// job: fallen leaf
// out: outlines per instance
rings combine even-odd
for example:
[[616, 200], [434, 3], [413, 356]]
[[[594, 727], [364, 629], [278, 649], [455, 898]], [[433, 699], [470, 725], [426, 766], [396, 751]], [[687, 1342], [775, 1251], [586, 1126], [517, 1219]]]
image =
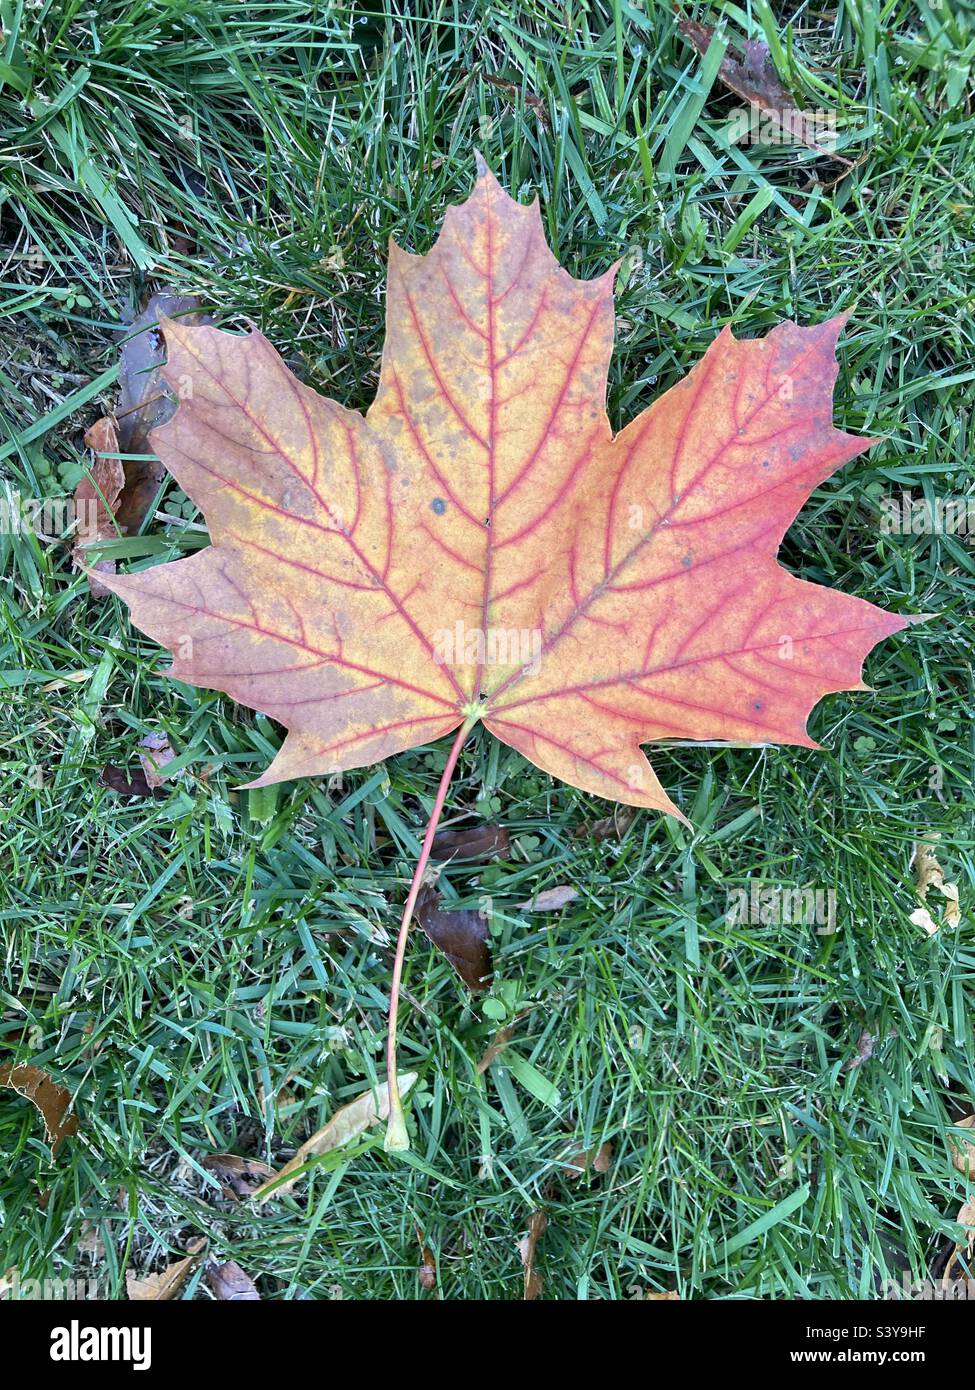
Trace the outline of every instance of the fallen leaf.
[[559, 885], [539, 892], [535, 897], [517, 905], [519, 910], [534, 911], [550, 911], [559, 909], [576, 899], [579, 895], [577, 889], [567, 885]]
[[127, 1296], [130, 1301], [170, 1301], [176, 1298], [191, 1271], [198, 1262], [199, 1253], [207, 1242], [202, 1238], [194, 1238], [187, 1245], [188, 1256], [172, 1263], [160, 1272], [138, 1277], [130, 1271], [126, 1271], [126, 1286]]
[[680, 1301], [680, 1295], [675, 1291], [657, 1291], [649, 1290], [644, 1296], [644, 1301]]
[[497, 1030], [491, 1042], [477, 1063], [476, 1071], [478, 1075], [482, 1075], [497, 1060], [509, 1043], [515, 1032], [515, 1022]]
[[958, 1224], [967, 1229], [970, 1233], [964, 1242], [956, 1244], [952, 1253], [946, 1265], [942, 1280], [943, 1285], [947, 1286], [951, 1282], [953, 1267], [958, 1264], [963, 1253], [970, 1260], [975, 1249], [975, 1199], [971, 1199], [961, 1206], [955, 1219]]
[[443, 897], [426, 884], [418, 894], [414, 913], [416, 920], [430, 940], [442, 952], [466, 985], [473, 991], [486, 989], [491, 971], [490, 934], [486, 917], [477, 909], [457, 909], [445, 911], [439, 907]]
[[635, 817], [635, 808], [620, 805], [614, 808], [613, 814], [593, 821], [585, 822], [573, 831], [573, 838], [591, 837], [596, 840], [615, 839], [622, 839]]
[[[975, 1143], [968, 1140], [956, 1141], [953, 1137], [949, 1137], [949, 1146], [954, 1166], [965, 1176], [971, 1179], [975, 1179]], [[953, 1122], [956, 1127], [963, 1127], [975, 1131], [975, 1114]]]
[[940, 929], [941, 923], [935, 921], [926, 905], [927, 894], [932, 887], [944, 897], [944, 924], [952, 928], [960, 924], [960, 910], [959, 891], [956, 884], [945, 882], [943, 871], [935, 855], [934, 848], [940, 837], [933, 833], [919, 839], [915, 844], [910, 867], [914, 871], [917, 897], [923, 905], [911, 914], [909, 920], [924, 929], [928, 935], [933, 935]]
[[219, 1264], [209, 1263], [205, 1273], [207, 1283], [218, 1301], [260, 1301], [260, 1296], [253, 1281], [234, 1260]]
[[532, 1212], [529, 1221], [527, 1233], [518, 1243], [517, 1248], [523, 1264], [524, 1276], [523, 1301], [534, 1301], [540, 1296], [543, 1288], [543, 1281], [535, 1266], [535, 1262], [538, 1243], [547, 1227], [547, 1215], [542, 1207]]
[[111, 764], [103, 768], [100, 777], [101, 784], [121, 795], [129, 796], [162, 798], [167, 794], [158, 787], [150, 786], [144, 772], [140, 770], [130, 775], [124, 770]]
[[119, 534], [116, 515], [125, 478], [123, 464], [117, 457], [119, 445], [115, 422], [111, 417], [103, 417], [90, 427], [85, 436], [85, 444], [96, 455], [89, 474], [81, 479], [75, 490], [74, 503], [78, 523], [72, 550], [72, 558], [75, 568], [87, 570], [90, 592], [97, 597], [103, 597], [110, 591], [101, 584], [99, 574], [115, 574], [116, 566], [114, 559], [96, 559], [87, 553], [89, 548], [103, 541], [117, 538]]
[[861, 1033], [858, 1041], [856, 1054], [845, 1063], [845, 1070], [849, 1071], [857, 1068], [872, 1057], [876, 1041], [875, 1037], [865, 1028]]
[[158, 788], [166, 779], [166, 773], [162, 770], [174, 759], [175, 754], [169, 742], [168, 734], [160, 732], [149, 732], [139, 742], [139, 759], [147, 785], [151, 788]]
[[51, 1148], [51, 1157], [55, 1159], [65, 1138], [78, 1132], [78, 1115], [68, 1113], [71, 1102], [71, 1094], [68, 1089], [55, 1083], [45, 1071], [33, 1065], [23, 1064], [19, 1065], [5, 1065], [0, 1068], [0, 1088], [11, 1089], [30, 1101], [39, 1112], [44, 1122], [46, 1139]]
[[[330, 1152], [357, 1137], [370, 1127], [387, 1119], [389, 1111], [387, 1085], [381, 1084], [376, 1089], [367, 1091], [336, 1111], [326, 1124], [301, 1146], [293, 1158], [277, 1173], [254, 1192], [254, 1198], [261, 1204], [272, 1198], [282, 1196], [291, 1190], [304, 1174], [300, 1174], [278, 1185], [281, 1179], [301, 1168], [310, 1158]], [[417, 1072], [401, 1074], [398, 1079], [400, 1096], [405, 1097], [417, 1079]]]
[[202, 1166], [221, 1181], [224, 1195], [233, 1198], [244, 1198], [252, 1196], [266, 1179], [272, 1176], [274, 1170], [268, 1165], [260, 1161], [231, 1154], [217, 1154], [204, 1157]]
[[493, 854], [506, 855], [509, 847], [509, 834], [506, 826], [486, 825], [459, 831], [441, 831], [435, 836], [431, 846], [430, 857], [436, 860], [464, 860], [486, 857]]
[[597, 1148], [579, 1151], [562, 1161], [562, 1171], [567, 1177], [577, 1178], [589, 1172], [603, 1174], [609, 1170], [614, 1146], [607, 1140]]
[[[160, 315], [177, 316], [185, 324], [206, 324], [212, 320], [200, 311], [197, 297], [162, 293], [151, 297], [142, 313], [121, 332], [119, 394], [116, 412], [120, 453], [144, 456], [153, 452], [149, 434], [174, 414], [180, 391], [186, 384], [177, 377], [166, 379], [161, 370], [165, 353], [158, 321]], [[127, 459], [123, 461], [125, 481], [117, 516], [120, 527], [125, 534], [137, 534], [154, 503], [167, 472], [165, 464], [156, 457]]]
[[420, 1263], [418, 1267], [418, 1279], [422, 1288], [427, 1291], [432, 1291], [436, 1289], [436, 1264], [434, 1254], [424, 1242], [423, 1233], [417, 1228], [416, 1232], [420, 1250]]
[[134, 623], [174, 651], [173, 678], [222, 691], [286, 725], [289, 736], [255, 786], [367, 765], [477, 722], [547, 772], [589, 792], [682, 816], [660, 785], [639, 745], [677, 739], [816, 747], [804, 727], [812, 706], [827, 692], [861, 688], [862, 659], [875, 644], [913, 621], [791, 575], [775, 560], [780, 541], [812, 489], [873, 442], [832, 428], [834, 349], [845, 315], [807, 330], [785, 321], [760, 340], [736, 341], [726, 327], [688, 375], [613, 438], [604, 404], [613, 335], [613, 270], [589, 282], [571, 279], [545, 246], [538, 204], [523, 208], [506, 196], [482, 162], [473, 197], [449, 210], [438, 243], [425, 257], [390, 248], [386, 336], [379, 390], [366, 419], [301, 384], [257, 329], [242, 336], [165, 319], [166, 381], [184, 384], [175, 416], [152, 434], [152, 444], [181, 487], [204, 510], [213, 544], [187, 558], [105, 581], [130, 605]]
[[[818, 153], [851, 167], [851, 161], [839, 156], [832, 147], [822, 144], [817, 118], [797, 108], [792, 97], [778, 78], [768, 46], [763, 40], [747, 40], [742, 42], [742, 57], [726, 52], [720, 63], [718, 77], [725, 87], [757, 108], [791, 138]], [[702, 56], [706, 54], [715, 33], [714, 28], [689, 19], [681, 19], [678, 26], [682, 35]]]

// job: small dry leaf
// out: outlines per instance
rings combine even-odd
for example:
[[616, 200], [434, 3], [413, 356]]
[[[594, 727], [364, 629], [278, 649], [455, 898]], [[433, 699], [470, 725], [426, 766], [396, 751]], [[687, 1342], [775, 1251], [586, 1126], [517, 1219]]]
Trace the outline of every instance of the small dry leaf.
[[[347, 1143], [372, 1126], [388, 1119], [389, 1110], [387, 1085], [383, 1083], [374, 1090], [367, 1091], [336, 1111], [326, 1124], [301, 1146], [293, 1158], [277, 1173], [254, 1192], [254, 1199], [262, 1204], [273, 1197], [279, 1197], [290, 1191], [304, 1174], [300, 1174], [281, 1184], [281, 1179], [301, 1168], [310, 1158], [327, 1153]], [[417, 1079], [417, 1072], [410, 1072], [399, 1075], [398, 1084], [400, 1096], [405, 1097]]]
[[606, 1141], [597, 1148], [578, 1151], [562, 1162], [562, 1171], [568, 1177], [577, 1178], [586, 1173], [592, 1172], [601, 1174], [609, 1171], [613, 1150], [612, 1142]]
[[428, 885], [424, 885], [417, 898], [414, 915], [417, 922], [431, 941], [445, 956], [467, 987], [473, 991], [485, 989], [492, 969], [492, 963], [489, 945], [490, 933], [486, 917], [476, 909], [441, 910], [442, 896]]
[[519, 910], [532, 911], [550, 911], [559, 909], [579, 897], [578, 890], [568, 885], [559, 885], [549, 889], [543, 890], [531, 899], [517, 905]]
[[537, 1246], [547, 1226], [547, 1216], [544, 1209], [540, 1208], [531, 1213], [527, 1234], [517, 1243], [524, 1270], [524, 1284], [523, 1301], [533, 1301], [540, 1296], [543, 1288], [543, 1281], [535, 1267], [535, 1261]]
[[187, 1256], [172, 1263], [163, 1270], [140, 1278], [130, 1271], [126, 1271], [126, 1289], [129, 1301], [170, 1301], [176, 1298], [191, 1271], [198, 1261], [199, 1253], [206, 1243], [204, 1238], [198, 1237], [187, 1243]]
[[[949, 1146], [954, 1166], [968, 1178], [975, 1179], [975, 1143], [966, 1139], [959, 1142], [949, 1136]], [[963, 1127], [975, 1131], [975, 1113], [954, 1122], [956, 1127]]]
[[953, 1268], [959, 1261], [963, 1251], [969, 1261], [975, 1248], [975, 1199], [971, 1199], [962, 1205], [956, 1218], [957, 1223], [968, 1229], [969, 1233], [965, 1242], [956, 1245], [946, 1265], [942, 1281], [943, 1285], [947, 1285], [951, 1281]]
[[208, 1265], [205, 1275], [206, 1280], [217, 1301], [260, 1301], [260, 1296], [253, 1281], [235, 1261], [229, 1261], [224, 1263]]
[[680, 1295], [675, 1291], [654, 1291], [650, 1290], [644, 1296], [644, 1301], [680, 1301]]
[[6, 1065], [0, 1068], [0, 1088], [9, 1088], [32, 1102], [44, 1120], [47, 1141], [51, 1148], [51, 1157], [55, 1158], [64, 1139], [77, 1131], [78, 1121], [76, 1114], [68, 1114], [71, 1098], [70, 1090], [56, 1084], [47, 1073], [35, 1066], [25, 1064], [17, 1066]]
[[116, 412], [120, 453], [147, 456], [124, 461], [125, 484], [118, 511], [118, 522], [123, 532], [135, 535], [153, 505], [167, 473], [165, 465], [155, 456], [149, 437], [151, 430], [162, 425], [175, 411], [180, 383], [170, 386], [160, 372], [166, 351], [158, 322], [159, 315], [178, 316], [183, 324], [204, 324], [210, 322], [209, 316], [198, 312], [199, 301], [194, 296], [179, 296], [163, 293], [152, 297], [136, 320], [123, 331], [124, 338], [120, 350], [120, 391]]
[[876, 1042], [875, 1037], [864, 1028], [860, 1035], [855, 1056], [849, 1059], [845, 1066], [845, 1070], [849, 1071], [857, 1068], [872, 1057]]
[[[761, 40], [743, 41], [741, 59], [729, 53], [722, 58], [717, 74], [723, 85], [761, 111], [785, 133], [814, 151], [850, 167], [850, 162], [822, 144], [818, 138], [819, 132], [815, 118], [796, 107], [790, 94], [779, 80], [767, 44]], [[681, 19], [678, 26], [682, 35], [702, 56], [706, 54], [715, 32], [713, 28], [690, 19]]]
[[958, 927], [960, 920], [959, 890], [956, 884], [945, 882], [943, 871], [933, 850], [940, 837], [935, 833], [930, 833], [919, 840], [915, 845], [910, 867], [914, 872], [917, 896], [922, 906], [912, 913], [909, 920], [915, 925], [920, 926], [929, 935], [935, 934], [943, 923], [935, 921], [926, 905], [927, 895], [932, 887], [945, 898], [944, 915], [944, 924], [952, 928]]
[[100, 776], [101, 784], [116, 793], [125, 796], [162, 798], [167, 794], [158, 787], [150, 786], [143, 770], [133, 772], [131, 776], [123, 769], [111, 764], [102, 769]]
[[274, 1170], [268, 1165], [258, 1160], [230, 1154], [208, 1155], [203, 1161], [203, 1167], [217, 1177], [222, 1183], [224, 1196], [231, 1198], [243, 1198], [252, 1196], [264, 1180], [271, 1176]]
[[614, 809], [612, 814], [594, 821], [585, 822], [574, 830], [573, 837], [578, 839], [588, 837], [596, 840], [615, 839], [622, 839], [635, 817], [637, 809], [619, 803]]
[[515, 1024], [513, 1023], [498, 1030], [477, 1064], [476, 1071], [478, 1075], [483, 1075], [501, 1054], [510, 1041], [515, 1031]]
[[167, 775], [163, 769], [174, 759], [175, 754], [169, 742], [168, 735], [162, 732], [149, 732], [139, 742], [139, 759], [148, 788], [156, 789], [166, 780]]
[[441, 831], [434, 837], [429, 856], [436, 860], [464, 860], [486, 857], [493, 854], [505, 855], [509, 847], [509, 832], [505, 826], [485, 825], [470, 829], [458, 831]]
[[422, 1288], [427, 1291], [432, 1291], [436, 1289], [436, 1266], [434, 1254], [424, 1242], [423, 1233], [417, 1228], [416, 1232], [420, 1250], [420, 1263], [418, 1269], [418, 1279]]
[[75, 568], [87, 570], [90, 592], [97, 597], [105, 597], [109, 592], [98, 579], [98, 574], [114, 574], [116, 570], [115, 560], [95, 559], [87, 553], [88, 548], [102, 541], [113, 539], [119, 535], [116, 516], [125, 480], [124, 468], [120, 458], [110, 456], [119, 454], [119, 442], [114, 418], [103, 417], [90, 427], [85, 436], [85, 445], [96, 454], [89, 477], [83, 477], [77, 486], [74, 496], [78, 525], [72, 550], [72, 558]]

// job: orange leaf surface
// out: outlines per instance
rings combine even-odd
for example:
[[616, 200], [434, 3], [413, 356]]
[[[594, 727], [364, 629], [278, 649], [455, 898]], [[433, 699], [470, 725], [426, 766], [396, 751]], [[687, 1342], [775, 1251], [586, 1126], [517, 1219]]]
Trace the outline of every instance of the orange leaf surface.
[[910, 622], [853, 597], [797, 579], [775, 560], [779, 543], [812, 489], [871, 443], [833, 428], [834, 348], [843, 317], [806, 330], [785, 321], [762, 339], [738, 342], [725, 328], [691, 372], [614, 437], [604, 405], [614, 326], [612, 269], [592, 281], [577, 281], [559, 266], [545, 243], [538, 206], [516, 205], [481, 163], [474, 195], [446, 213], [442, 234], [425, 257], [390, 246], [385, 344], [378, 393], [365, 418], [299, 383], [264, 337], [166, 321], [167, 379], [179, 391], [180, 409], [151, 439], [166, 467], [206, 514], [212, 545], [191, 557], [104, 582], [128, 602], [136, 625], [174, 651], [173, 676], [226, 693], [286, 725], [287, 740], [255, 785], [367, 765], [477, 720], [551, 775], [610, 799], [678, 814], [639, 746], [672, 739], [812, 745], [805, 728], [810, 709], [827, 692], [859, 688], [865, 653]]

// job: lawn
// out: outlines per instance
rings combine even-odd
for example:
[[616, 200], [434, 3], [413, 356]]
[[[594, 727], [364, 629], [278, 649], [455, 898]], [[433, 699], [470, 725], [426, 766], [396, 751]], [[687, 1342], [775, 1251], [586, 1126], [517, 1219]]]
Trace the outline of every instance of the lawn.
[[[971, 652], [972, 534], [892, 532], [889, 501], [958, 499], [971, 492], [975, 182], [975, 8], [961, 3], [699, 6], [687, 13], [768, 44], [780, 75], [805, 108], [835, 117], [840, 161], [774, 138], [734, 143], [728, 129], [740, 105], [657, 0], [362, 6], [175, 0], [0, 0], [0, 487], [27, 498], [65, 497], [90, 461], [84, 431], [117, 405], [120, 332], [153, 291], [192, 294], [226, 326], [254, 320], [306, 382], [361, 410], [377, 388], [388, 238], [426, 252], [449, 205], [469, 195], [477, 147], [513, 197], [540, 200], [549, 245], [573, 276], [592, 277], [622, 257], [609, 410], [618, 427], [691, 368], [725, 323], [743, 338], [853, 310], [840, 347], [835, 423], [881, 441], [813, 493], [780, 553], [792, 572], [903, 613], [935, 615], [877, 646], [865, 666], [869, 690], [827, 697], [809, 723], [823, 750], [689, 746], [652, 749], [656, 772], [693, 827], [645, 811], [600, 826], [614, 806], [552, 780], [481, 730], [467, 741], [451, 788], [446, 827], [507, 826], [507, 855], [446, 866], [439, 887], [454, 906], [490, 901], [496, 978], [489, 1000], [474, 998], [421, 934], [409, 942], [401, 1025], [401, 1068], [416, 1071], [409, 1155], [386, 1155], [378, 1128], [320, 1159], [290, 1194], [262, 1206], [226, 1195], [204, 1160], [227, 1152], [280, 1167], [330, 1114], [383, 1078], [385, 1014], [396, 927], [450, 740], [335, 778], [243, 791], [281, 744], [281, 728], [219, 695], [166, 680], [164, 655], [114, 598], [92, 598], [65, 545], [28, 531], [0, 534], [1, 1062], [37, 1065], [70, 1090], [79, 1127], [53, 1160], [32, 1105], [0, 1089], [0, 1274], [93, 1280], [100, 1298], [126, 1298], [126, 1277], [162, 1270], [202, 1236], [213, 1261], [237, 1260], [266, 1299], [432, 1299], [417, 1277], [425, 1245], [443, 1299], [522, 1298], [521, 1240], [539, 1207], [548, 1214], [535, 1259], [544, 1299], [875, 1298], [885, 1277], [938, 1273], [961, 1234], [955, 1218], [974, 1188], [951, 1162], [951, 1126], [975, 1109]], [[194, 507], [167, 483], [141, 531], [111, 546], [122, 570], [187, 554], [205, 542]], [[946, 878], [960, 885], [961, 923], [929, 935], [916, 924], [912, 848], [920, 835], [934, 835]], [[178, 755], [157, 798], [121, 795], [103, 783], [106, 765], [135, 771], [140, 738], [163, 733]], [[750, 886], [828, 897], [835, 921], [763, 921], [728, 907]], [[579, 892], [561, 911], [532, 914], [518, 905], [556, 884]], [[606, 1172], [565, 1173], [565, 1157], [609, 1143]], [[497, 1028], [512, 1024], [509, 1046], [478, 1071]], [[210, 1297], [201, 1260], [180, 1296]]]

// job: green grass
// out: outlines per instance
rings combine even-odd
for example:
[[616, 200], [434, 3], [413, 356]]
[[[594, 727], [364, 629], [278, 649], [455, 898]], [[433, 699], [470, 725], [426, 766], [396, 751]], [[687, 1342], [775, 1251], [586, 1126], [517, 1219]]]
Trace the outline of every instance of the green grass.
[[[118, 327], [151, 289], [198, 293], [228, 324], [250, 316], [313, 384], [350, 406], [366, 407], [377, 383], [387, 236], [422, 252], [471, 183], [476, 145], [516, 197], [539, 191], [550, 244], [572, 274], [590, 276], [624, 256], [609, 407], [617, 425], [681, 376], [726, 321], [747, 337], [790, 315], [807, 324], [852, 306], [836, 396], [836, 423], [884, 440], [816, 492], [787, 538], [782, 558], [796, 573], [931, 621], [882, 644], [867, 662], [872, 692], [828, 697], [809, 725], [826, 750], [658, 748], [654, 767], [696, 828], [639, 813], [623, 834], [599, 841], [576, 832], [611, 808], [547, 778], [482, 733], [465, 749], [449, 801], [452, 825], [499, 819], [513, 832], [510, 859], [449, 867], [444, 890], [464, 903], [492, 898], [498, 993], [522, 1018], [505, 1059], [479, 1078], [474, 1067], [496, 1028], [423, 939], [410, 943], [401, 1064], [421, 1074], [410, 1107], [415, 1149], [405, 1161], [384, 1156], [378, 1132], [320, 1163], [291, 1196], [261, 1209], [223, 1199], [201, 1161], [223, 1150], [281, 1163], [330, 1112], [380, 1076], [392, 939], [447, 743], [358, 772], [256, 794], [237, 790], [279, 746], [280, 729], [224, 699], [159, 677], [160, 651], [130, 626], [122, 605], [91, 600], [64, 547], [26, 535], [0, 537], [2, 1061], [35, 1061], [72, 1089], [81, 1129], [52, 1164], [33, 1110], [0, 1093], [0, 1265], [30, 1277], [97, 1277], [106, 1296], [124, 1297], [124, 1272], [158, 1270], [196, 1235], [255, 1275], [265, 1298], [416, 1298], [421, 1227], [446, 1298], [520, 1298], [519, 1241], [537, 1204], [550, 1211], [537, 1259], [547, 1298], [620, 1298], [672, 1288], [686, 1297], [872, 1297], [886, 1268], [924, 1275], [949, 1249], [968, 1187], [949, 1161], [950, 1123], [975, 1109], [975, 955], [970, 918], [930, 939], [911, 923], [910, 845], [921, 830], [941, 832], [939, 855], [967, 910], [973, 890], [970, 628], [965, 624], [975, 577], [971, 537], [884, 535], [878, 507], [890, 495], [957, 497], [971, 490], [973, 137], [967, 69], [975, 59], [975, 11], [967, 4], [840, 2], [835, 9], [724, 5], [732, 32], [773, 39], [781, 70], [805, 105], [837, 110], [849, 175], [793, 147], [728, 144], [733, 98], [708, 81], [665, 4], [402, 4], [375, 11], [320, 5], [61, 0], [27, 7], [3, 0], [0, 57], [0, 452], [8, 487], [29, 497], [59, 494], [84, 459], [83, 430], [114, 401]], [[836, 891], [838, 932], [727, 920], [728, 890], [747, 880]], [[106, 763], [132, 768], [140, 736], [167, 731], [184, 772], [160, 801], [122, 799], [98, 784]], [[200, 534], [156, 520], [117, 548], [124, 561], [179, 556]], [[558, 1174], [560, 1154], [607, 1140], [614, 1144], [610, 1172], [573, 1181]], [[569, 909], [543, 918], [516, 909], [532, 892], [566, 881], [581, 891]], [[850, 1068], [864, 1029], [876, 1040], [872, 1057]]]

